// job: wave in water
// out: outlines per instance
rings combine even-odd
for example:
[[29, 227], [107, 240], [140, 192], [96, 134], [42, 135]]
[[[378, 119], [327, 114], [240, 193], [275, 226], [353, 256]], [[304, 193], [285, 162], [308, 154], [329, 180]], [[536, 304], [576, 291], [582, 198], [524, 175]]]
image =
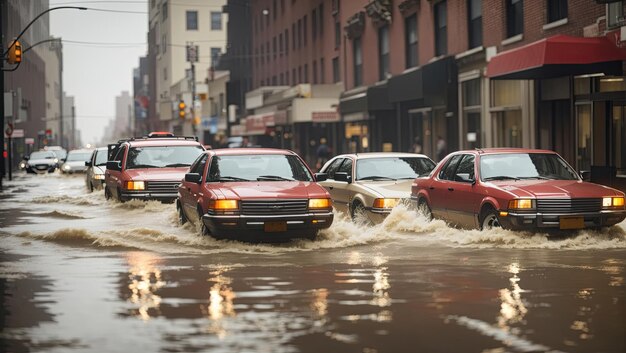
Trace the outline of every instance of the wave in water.
[[44, 204], [57, 203], [63, 203], [77, 205], [85, 206], [89, 206], [98, 205], [98, 202], [92, 198], [88, 197], [76, 197], [64, 195], [59, 196], [46, 196], [34, 198], [29, 202], [36, 203]]
[[57, 210], [43, 213], [37, 213], [36, 215], [38, 216], [54, 218], [63, 219], [85, 219], [89, 218], [84, 216], [68, 212]]

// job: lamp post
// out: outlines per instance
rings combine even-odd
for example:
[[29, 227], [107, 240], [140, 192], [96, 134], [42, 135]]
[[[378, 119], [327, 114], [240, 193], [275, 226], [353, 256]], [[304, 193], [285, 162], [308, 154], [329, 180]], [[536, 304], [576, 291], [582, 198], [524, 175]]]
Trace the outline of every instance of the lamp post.
[[[4, 48], [3, 37], [2, 28], [3, 30], [2, 16], [0, 16], [0, 53], [2, 53], [2, 58], [0, 58], [0, 93], [3, 95], [0, 98], [0, 127], [4, 130], [5, 118], [4, 109], [4, 71], [3, 67], [4, 63], [4, 58], [6, 55], [34, 22], [47, 13], [55, 10], [64, 9], [88, 10], [86, 7], [68, 6], [59, 6], [61, 7], [56, 7], [45, 10], [28, 23], [7, 49], [5, 53]], [[2, 191], [2, 180], [4, 177], [6, 171], [5, 160], [4, 137], [4, 131], [0, 134], [0, 191]], [[5, 0], [0, 0], [0, 14], [5, 14]], [[10, 164], [8, 168], [11, 168]]]

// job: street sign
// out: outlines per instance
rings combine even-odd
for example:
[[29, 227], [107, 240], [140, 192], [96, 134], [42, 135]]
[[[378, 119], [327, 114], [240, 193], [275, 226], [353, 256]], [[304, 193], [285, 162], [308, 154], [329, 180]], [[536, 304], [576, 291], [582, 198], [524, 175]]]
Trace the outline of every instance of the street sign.
[[35, 141], [35, 139], [33, 138], [25, 138], [24, 142], [26, 143], [24, 144], [30, 145], [34, 145]]
[[13, 129], [11, 134], [7, 134], [7, 133], [9, 129], [8, 127], [5, 131], [5, 138], [10, 138], [8, 137], [15, 138], [23, 138], [25, 134], [23, 129]]
[[197, 56], [198, 50], [198, 46], [191, 45], [187, 45], [186, 50], [187, 58], [186, 58], [188, 62], [192, 62], [193, 63], [198, 61], [198, 54]]

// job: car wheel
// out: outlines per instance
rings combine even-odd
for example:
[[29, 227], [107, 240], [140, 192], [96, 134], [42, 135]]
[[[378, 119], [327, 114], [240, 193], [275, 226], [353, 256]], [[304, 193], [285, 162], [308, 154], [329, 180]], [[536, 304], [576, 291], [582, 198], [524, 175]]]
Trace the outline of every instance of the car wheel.
[[122, 197], [121, 191], [118, 187], [117, 192], [117, 200], [122, 203], [126, 202], [127, 200], [126, 198]]
[[106, 200], [110, 200], [112, 197], [110, 191], [108, 187], [105, 187], [104, 190], [104, 195]]
[[204, 213], [203, 212], [199, 205], [197, 210], [198, 212], [198, 217], [200, 225], [200, 234], [203, 236], [211, 236], [210, 230], [208, 228], [204, 223], [202, 219]]
[[367, 219], [366, 215], [365, 214], [365, 208], [361, 202], [357, 201], [355, 201], [352, 206], [350, 214], [353, 221], [359, 220], [363, 220]]
[[420, 213], [430, 221], [433, 219], [433, 215], [431, 210], [426, 200], [424, 199], [420, 199], [418, 203], [418, 207], [417, 209], [419, 213]]
[[187, 218], [185, 215], [182, 207], [179, 200], [177, 200], [176, 203], [176, 207], [178, 211], [178, 220], [180, 225], [185, 225], [183, 224], [187, 223]]
[[92, 193], [94, 190], [93, 183], [92, 185], [91, 181], [88, 181], [87, 185], [89, 193]]
[[488, 230], [494, 228], [501, 228], [501, 224], [499, 222], [496, 211], [492, 208], [489, 208], [484, 211], [483, 212], [481, 224], [481, 229], [484, 230]]

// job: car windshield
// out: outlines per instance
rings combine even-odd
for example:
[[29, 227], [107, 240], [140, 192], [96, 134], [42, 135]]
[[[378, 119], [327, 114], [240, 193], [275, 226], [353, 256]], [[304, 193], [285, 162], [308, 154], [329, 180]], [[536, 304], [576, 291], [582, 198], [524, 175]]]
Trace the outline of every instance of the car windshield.
[[209, 182], [214, 181], [282, 181], [313, 181], [312, 175], [302, 161], [296, 155], [277, 155], [239, 155], [217, 156], [212, 160], [207, 181]]
[[87, 161], [89, 160], [91, 156], [91, 152], [72, 152], [70, 151], [67, 156], [66, 162], [74, 161]]
[[56, 158], [63, 159], [65, 159], [67, 155], [67, 154], [66, 150], [60, 149], [56, 150], [50, 150], [55, 154]]
[[559, 156], [555, 154], [543, 153], [508, 153], [504, 154], [485, 155], [481, 157], [480, 166], [481, 180], [485, 181], [494, 180], [538, 179], [563, 180], [578, 180], [579, 178], [575, 171]]
[[101, 166], [106, 165], [107, 159], [107, 150], [97, 150], [96, 152], [95, 165], [97, 166]]
[[356, 180], [372, 180], [383, 179], [387, 180], [408, 179], [412, 179], [416, 177], [430, 172], [436, 165], [429, 159], [421, 157], [383, 157], [381, 158], [375, 158], [359, 159], [356, 164]]
[[57, 158], [55, 154], [51, 152], [46, 151], [42, 151], [40, 152], [34, 152], [30, 155], [30, 159], [32, 160], [43, 159], [52, 159]]
[[126, 169], [152, 168], [173, 167], [189, 167], [203, 151], [202, 147], [198, 146], [149, 146], [147, 147], [131, 147], [128, 153], [126, 164]]

